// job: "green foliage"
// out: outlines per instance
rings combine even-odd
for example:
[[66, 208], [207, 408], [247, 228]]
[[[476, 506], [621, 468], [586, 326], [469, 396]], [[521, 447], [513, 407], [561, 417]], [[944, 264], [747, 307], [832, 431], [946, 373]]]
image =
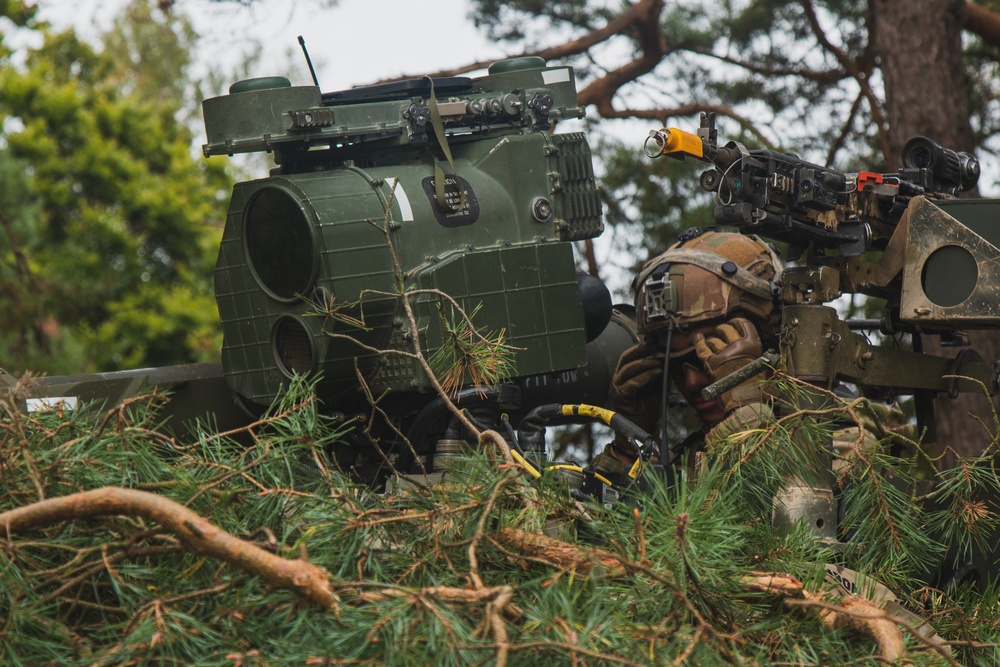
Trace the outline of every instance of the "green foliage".
[[[49, 355], [55, 355], [67, 364], [83, 364], [83, 350], [59, 330], [56, 322], [45, 315], [50, 309], [44, 270], [30, 259], [29, 250], [37, 236], [37, 222], [40, 217], [40, 206], [32, 196], [26, 173], [28, 166], [5, 151], [0, 151], [0, 309], [4, 314], [4, 325], [0, 331], [0, 354], [17, 360], [22, 368], [47, 367]], [[5, 357], [4, 365], [11, 360]]]
[[[322, 415], [308, 385], [296, 381], [248, 436], [220, 437], [204, 426], [182, 442], [159, 434], [157, 410], [165, 398], [153, 394], [106, 413], [100, 409], [22, 414], [7, 397], [0, 408], [0, 512], [50, 497], [111, 485], [150, 490], [189, 506], [221, 528], [289, 559], [304, 555], [327, 570], [339, 601], [335, 610], [322, 610], [229, 565], [185, 553], [180, 543], [155, 523], [126, 516], [60, 524], [15, 535], [0, 542], [0, 663], [13, 665], [84, 664], [300, 665], [305, 664], [468, 664], [481, 661], [511, 664], [733, 664], [877, 664], [871, 639], [824, 627], [815, 611], [784, 607], [773, 594], [753, 593], [743, 583], [752, 572], [790, 572], [815, 591], [822, 585], [822, 563], [840, 560], [867, 573], [893, 574], [882, 559], [894, 560], [884, 525], [848, 540], [848, 548], [833, 552], [800, 526], [788, 532], [772, 528], [757, 485], [739, 482], [739, 475], [765, 477], [788, 473], [790, 460], [807, 467], [819, 461], [809, 443], [826, 431], [811, 418], [789, 419], [763, 443], [755, 433], [733, 436], [725, 455], [700, 464], [697, 474], [673, 489], [650, 477], [632, 505], [588, 506], [586, 523], [556, 475], [535, 482], [480, 452], [450, 463], [444, 484], [382, 496], [352, 485], [327, 463], [329, 452], [339, 447], [344, 429]], [[896, 590], [946, 638], [968, 643], [953, 648], [959, 664], [991, 664], [1000, 635], [996, 585], [973, 593], [963, 586], [948, 594], [925, 588], [913, 578], [898, 577]], [[896, 529], [910, 539], [930, 525], [911, 494], [886, 495], [894, 521], [908, 514]], [[943, 485], [942, 496], [965, 496], [971, 487], [997, 483], [984, 465]], [[911, 637], [907, 655], [916, 665], [943, 663], [942, 657]], [[891, 460], [885, 466], [859, 465], [885, 484]], [[982, 526], [981, 539], [994, 540], [992, 526]]]
[[[27, 3], [22, 0], [0, 0], [0, 17], [7, 19], [15, 27], [31, 27], [34, 23], [34, 18], [37, 12], [37, 5]], [[9, 50], [4, 46], [0, 52], [4, 56], [9, 55]], [[2, 39], [2, 33], [0, 33], [0, 39]]]
[[[868, 564], [866, 570], [890, 586], [904, 585], [911, 582], [916, 575], [924, 573], [941, 561], [944, 550], [940, 534], [928, 529], [931, 524], [923, 507], [913, 503], [911, 498], [917, 482], [908, 473], [911, 466], [906, 462], [886, 455], [872, 454], [853, 465], [845, 481], [844, 502], [847, 508], [843, 521], [845, 529], [851, 530], [851, 543], [855, 550], [850, 556], [853, 563]], [[967, 535], [967, 528], [959, 531]]]
[[515, 2], [501, 2], [497, 0], [473, 0], [474, 9], [470, 15], [476, 25], [485, 29], [490, 38], [504, 41], [533, 39], [537, 25], [533, 25], [532, 18], [544, 17], [548, 25], [567, 23], [579, 28], [592, 29], [615, 14], [614, 10], [603, 7], [597, 7], [585, 0], [560, 0], [556, 2], [544, 2], [540, 0], [519, 0]]
[[940, 483], [935, 490], [935, 507], [928, 518], [932, 531], [943, 536], [944, 543], [950, 545], [950, 555], [956, 564], [970, 559], [974, 553], [988, 547], [988, 536], [994, 533], [998, 525], [998, 513], [997, 500], [1000, 496], [1000, 489], [992, 460], [960, 460], [955, 467], [942, 473]]
[[102, 52], [115, 55], [110, 64], [109, 82], [114, 82], [122, 93], [166, 104], [176, 112], [196, 115], [201, 101], [197, 96], [196, 82], [191, 80], [189, 73], [198, 37], [191, 23], [183, 14], [158, 11], [153, 3], [133, 0], [125, 9], [102, 39]]
[[446, 394], [454, 397], [461, 386], [468, 384], [481, 389], [495, 385], [508, 379], [515, 372], [511, 358], [513, 351], [504, 341], [505, 332], [480, 332], [476, 330], [473, 321], [479, 309], [478, 305], [469, 315], [456, 313], [455, 307], [441, 300], [438, 305], [442, 330], [442, 344], [434, 353], [428, 361]]
[[10, 371], [74, 372], [216, 359], [220, 340], [210, 278], [220, 234], [218, 222], [230, 181], [223, 162], [197, 160], [192, 154], [193, 137], [181, 110], [191, 108], [187, 74], [193, 37], [189, 24], [176, 19], [153, 19], [150, 2], [135, 2], [108, 35], [101, 51], [79, 40], [73, 33], [43, 33], [44, 44], [28, 55], [24, 67], [4, 62], [0, 68], [0, 113], [5, 119], [3, 161], [22, 168], [0, 170], [0, 177], [19, 194], [5, 197], [4, 210], [17, 226], [0, 250], [23, 257], [25, 269], [17, 276], [4, 276], [5, 291], [33, 293], [34, 310], [5, 322], [5, 337], [13, 339], [0, 350]]

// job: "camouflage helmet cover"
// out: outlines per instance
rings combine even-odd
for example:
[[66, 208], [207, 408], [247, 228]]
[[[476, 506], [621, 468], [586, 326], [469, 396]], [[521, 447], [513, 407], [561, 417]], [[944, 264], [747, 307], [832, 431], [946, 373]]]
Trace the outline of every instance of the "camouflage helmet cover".
[[640, 335], [649, 335], [665, 328], [671, 320], [682, 329], [687, 326], [727, 318], [739, 313], [751, 319], [765, 329], [764, 335], [770, 335], [775, 328], [777, 312], [772, 288], [780, 279], [782, 265], [773, 249], [756, 236], [730, 232], [705, 231], [689, 233], [665, 252], [647, 262], [638, 276], [636, 287], [636, 308]]

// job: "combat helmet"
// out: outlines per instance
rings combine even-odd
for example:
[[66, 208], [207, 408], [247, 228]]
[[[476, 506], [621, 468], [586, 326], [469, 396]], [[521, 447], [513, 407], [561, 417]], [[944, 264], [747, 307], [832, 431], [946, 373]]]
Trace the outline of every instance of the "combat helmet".
[[761, 329], [762, 337], [770, 337], [777, 329], [779, 313], [776, 304], [775, 287], [780, 281], [782, 265], [775, 251], [757, 236], [695, 228], [682, 233], [680, 240], [663, 253], [646, 262], [635, 283], [638, 332], [652, 338], [666, 329], [672, 320], [680, 332], [693, 326], [738, 316], [749, 318]]

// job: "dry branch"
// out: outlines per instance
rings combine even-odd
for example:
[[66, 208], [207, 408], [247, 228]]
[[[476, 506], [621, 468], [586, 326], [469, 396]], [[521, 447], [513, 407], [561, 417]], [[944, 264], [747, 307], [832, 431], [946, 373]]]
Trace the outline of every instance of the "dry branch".
[[826, 594], [809, 592], [798, 579], [789, 574], [756, 572], [742, 581], [750, 590], [782, 596], [787, 607], [817, 608], [824, 624], [831, 629], [844, 628], [872, 638], [878, 647], [881, 660], [894, 664], [904, 657], [902, 632], [897, 621], [887, 612], [861, 596], [847, 596], [837, 605], [825, 601]]
[[106, 487], [44, 500], [0, 514], [0, 537], [11, 541], [14, 534], [67, 521], [119, 515], [138, 516], [155, 522], [178, 537], [186, 550], [197, 555], [216, 558], [264, 579], [276, 587], [289, 590], [324, 607], [331, 608], [337, 604], [326, 570], [301, 559], [285, 559], [227, 533], [179, 503], [152, 493], [116, 487]]
[[967, 2], [965, 7], [966, 13], [964, 28], [980, 37], [986, 42], [995, 46], [1000, 45], [1000, 14], [973, 2]]
[[543, 535], [512, 528], [503, 528], [493, 538], [515, 551], [530, 557], [534, 561], [541, 561], [563, 570], [574, 570], [583, 573], [597, 566], [612, 575], [620, 575], [625, 573], [621, 557], [610, 552], [595, 548], [583, 547]]

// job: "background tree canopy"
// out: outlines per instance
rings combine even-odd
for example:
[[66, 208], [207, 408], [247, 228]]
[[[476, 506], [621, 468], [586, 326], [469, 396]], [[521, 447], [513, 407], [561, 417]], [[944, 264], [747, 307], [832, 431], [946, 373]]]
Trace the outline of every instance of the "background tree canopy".
[[15, 373], [25, 370], [69, 373], [216, 359], [220, 341], [210, 277], [220, 236], [219, 226], [231, 181], [221, 160], [198, 160], [192, 155], [193, 134], [186, 120], [198, 106], [188, 72], [194, 36], [183, 17], [159, 14], [147, 2], [136, 2], [122, 15], [97, 46], [82, 42], [72, 32], [54, 33], [34, 22], [31, 10], [8, 6], [5, 13], [43, 36], [43, 44], [16, 64], [9, 51], [0, 63], [0, 113], [4, 117], [0, 163], [4, 234], [0, 236], [2, 287], [0, 298], [6, 321], [0, 336], [0, 354]]

